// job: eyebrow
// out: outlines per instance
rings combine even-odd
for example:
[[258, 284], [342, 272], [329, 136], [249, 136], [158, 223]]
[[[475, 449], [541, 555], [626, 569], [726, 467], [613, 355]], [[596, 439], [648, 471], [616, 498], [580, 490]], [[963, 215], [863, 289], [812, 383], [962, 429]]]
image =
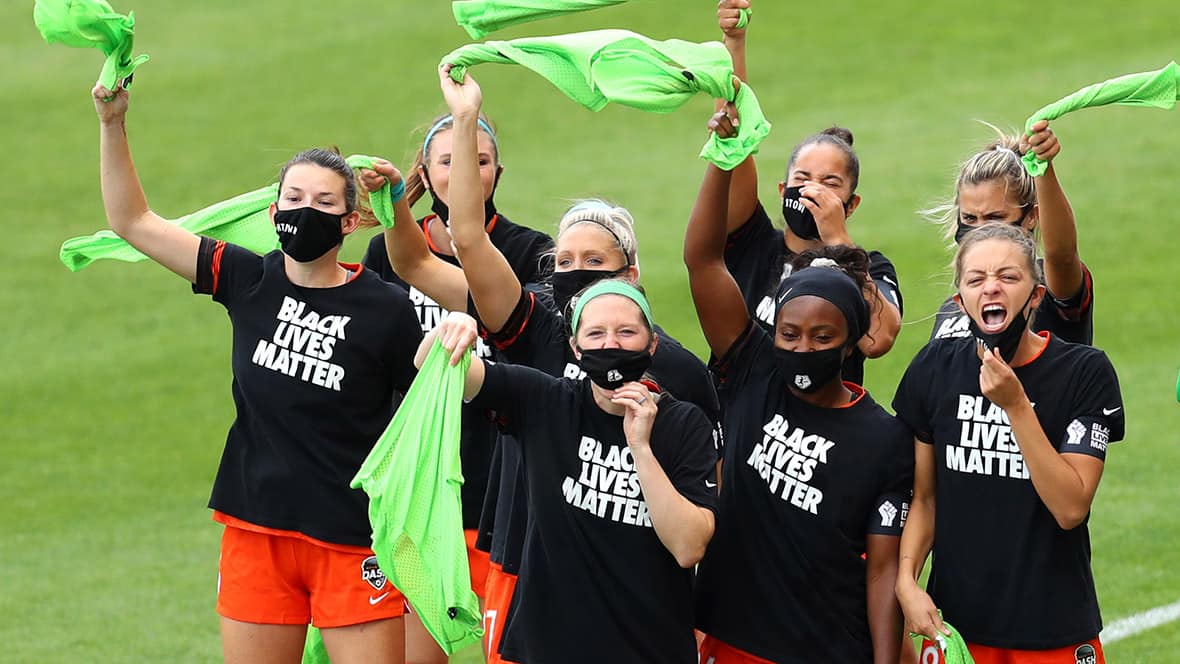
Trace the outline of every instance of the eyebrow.
[[[811, 172], [801, 169], [796, 169], [792, 171], [792, 175], [811, 179]], [[821, 180], [837, 180], [843, 183], [843, 177], [836, 173], [833, 173], [822, 176]]]
[[[304, 193], [303, 189], [297, 186], [289, 185], [284, 188], [284, 192], [293, 192]], [[318, 196], [334, 196], [339, 193], [331, 191], [322, 191], [314, 195]]]

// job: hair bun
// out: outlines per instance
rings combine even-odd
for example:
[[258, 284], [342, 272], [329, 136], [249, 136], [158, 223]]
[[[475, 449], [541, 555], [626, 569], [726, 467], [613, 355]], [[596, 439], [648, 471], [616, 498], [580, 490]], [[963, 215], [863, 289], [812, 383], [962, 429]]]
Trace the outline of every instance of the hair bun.
[[841, 139], [850, 146], [852, 146], [854, 141], [852, 132], [846, 128], [838, 126], [832, 126], [819, 133], [835, 137]]

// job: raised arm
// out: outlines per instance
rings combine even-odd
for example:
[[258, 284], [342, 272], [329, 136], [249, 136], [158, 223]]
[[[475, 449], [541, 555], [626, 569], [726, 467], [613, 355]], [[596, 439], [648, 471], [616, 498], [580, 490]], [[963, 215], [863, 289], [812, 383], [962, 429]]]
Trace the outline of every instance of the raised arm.
[[[444, 261], [430, 251], [423, 233], [416, 223], [407, 199], [404, 195], [394, 206], [394, 227], [384, 231], [384, 239], [390, 265], [398, 276], [436, 302], [445, 309], [453, 311], [465, 311], [467, 306], [467, 284], [461, 269]], [[374, 170], [362, 169], [360, 175], [361, 182], [369, 192], [375, 191], [383, 185], [386, 180], [395, 185], [402, 180], [402, 174], [393, 164], [384, 160], [375, 160]]]
[[[758, 204], [757, 177], [756, 163], [752, 154], [735, 168], [729, 187], [729, 207], [726, 219], [727, 232], [731, 233], [741, 227], [753, 214]], [[744, 82], [748, 80], [746, 61], [746, 38], [748, 26], [739, 28], [738, 24], [741, 10], [751, 8], [750, 0], [720, 0], [717, 11], [718, 23], [723, 35], [723, 42], [732, 59], [734, 74]], [[720, 100], [716, 110], [722, 110]]]
[[165, 220], [150, 209], [134, 166], [126, 134], [125, 119], [129, 104], [129, 94], [124, 88], [113, 92], [98, 84], [91, 91], [100, 123], [100, 165], [103, 201], [108, 223], [114, 232], [151, 259], [191, 282], [195, 282], [200, 238], [187, 230]]
[[521, 297], [521, 285], [507, 260], [492, 243], [485, 229], [483, 190], [480, 180], [477, 136], [479, 111], [482, 101], [482, 93], [477, 83], [467, 73], [461, 85], [450, 78], [450, 65], [445, 65], [439, 72], [441, 89], [454, 119], [449, 191], [450, 201], [450, 229], [455, 249], [463, 268], [471, 295], [482, 322], [489, 331], [497, 332], [503, 328]]
[[1032, 126], [1032, 135], [1022, 139], [1037, 156], [1050, 164], [1043, 175], [1036, 178], [1037, 203], [1039, 212], [1039, 223], [1044, 250], [1044, 267], [1046, 284], [1050, 293], [1058, 299], [1067, 299], [1076, 294], [1083, 286], [1083, 269], [1078, 248], [1075, 218], [1067, 197], [1057, 178], [1052, 161], [1060, 152], [1060, 143], [1046, 121], [1040, 121]]
[[[723, 260], [727, 234], [725, 222], [731, 173], [709, 163], [687, 226], [684, 250], [684, 262], [689, 274], [689, 284], [701, 329], [713, 354], [718, 357], [724, 355], [745, 330], [751, 320], [740, 290]], [[724, 109], [715, 114], [710, 121], [710, 128], [728, 134], [733, 128]]]
[[870, 306], [871, 315], [869, 332], [858, 342], [858, 347], [867, 358], [875, 358], [883, 356], [891, 350], [894, 345], [901, 326], [901, 315], [896, 305], [885, 298], [871, 280], [866, 288], [866, 299]]

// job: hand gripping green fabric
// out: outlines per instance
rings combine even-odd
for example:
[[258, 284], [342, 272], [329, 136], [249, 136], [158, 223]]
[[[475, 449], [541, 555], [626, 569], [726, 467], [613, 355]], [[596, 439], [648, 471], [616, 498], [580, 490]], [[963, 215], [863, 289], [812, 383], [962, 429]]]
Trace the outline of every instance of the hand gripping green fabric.
[[448, 655], [478, 641], [483, 633], [478, 599], [472, 589], [462, 523], [460, 492], [462, 481], [459, 450], [461, 410], [464, 381], [471, 360], [468, 352], [457, 367], [449, 364], [450, 354], [436, 341], [394, 417], [351, 482], [352, 488], [361, 488], [369, 495], [369, 516], [373, 532], [373, 548], [382, 571], [407, 600], [428, 631]]
[[[174, 223], [194, 233], [238, 245], [262, 255], [279, 247], [278, 239], [269, 216], [269, 205], [277, 200], [278, 184], [273, 184], [212, 205], [177, 219]], [[140, 262], [148, 258], [110, 230], [101, 230], [92, 235], [73, 238], [64, 242], [59, 253], [59, 259], [69, 270], [77, 272], [97, 259], [108, 259], [129, 262]], [[392, 227], [393, 215], [389, 183], [381, 188], [369, 196], [375, 217], [387, 228]], [[371, 168], [375, 158], [362, 155], [352, 155], [345, 159], [352, 168]]]
[[[939, 634], [935, 640], [942, 654], [942, 659], [938, 660], [943, 664], [976, 664], [964, 640], [956, 628], [944, 620], [943, 624], [951, 634], [947, 635]], [[915, 638], [915, 649], [919, 651], [919, 658], [921, 659], [921, 647], [923, 640], [927, 638], [922, 635], [911, 633], [911, 637]]]
[[451, 77], [461, 83], [467, 67], [481, 63], [520, 64], [545, 78], [570, 98], [595, 112], [612, 102], [651, 112], [673, 112], [699, 91], [734, 102], [740, 116], [738, 136], [725, 139], [712, 135], [699, 155], [725, 170], [731, 170], [756, 151], [759, 144], [769, 133], [771, 126], [764, 116], [752, 89], [743, 83], [735, 94], [731, 58], [720, 42], [695, 43], [678, 40], [657, 41], [626, 30], [603, 30], [563, 35], [489, 42], [463, 46], [443, 58], [442, 64], [452, 64]]
[[455, 0], [452, 4], [452, 9], [456, 22], [475, 40], [483, 39], [487, 34], [518, 24], [560, 16], [565, 14], [584, 11], [620, 4], [628, 0]]
[[100, 49], [107, 57], [98, 80], [106, 88], [114, 90], [119, 82], [123, 82], [124, 87], [131, 87], [129, 78], [136, 68], [150, 59], [146, 53], [133, 57], [134, 14], [130, 11], [127, 16], [116, 13], [106, 0], [37, 0], [34, 7], [34, 23], [47, 43], [59, 42], [71, 47]]
[[[1031, 133], [1031, 127], [1040, 120], [1053, 120], [1067, 113], [1085, 108], [1112, 104], [1153, 107], [1167, 110], [1173, 108], [1180, 97], [1180, 69], [1174, 61], [1159, 70], [1125, 75], [1088, 86], [1036, 111], [1026, 122], [1026, 132]], [[1039, 159], [1030, 151], [1024, 155], [1023, 160], [1027, 171], [1034, 176], [1041, 176], [1047, 168], [1047, 163]]]

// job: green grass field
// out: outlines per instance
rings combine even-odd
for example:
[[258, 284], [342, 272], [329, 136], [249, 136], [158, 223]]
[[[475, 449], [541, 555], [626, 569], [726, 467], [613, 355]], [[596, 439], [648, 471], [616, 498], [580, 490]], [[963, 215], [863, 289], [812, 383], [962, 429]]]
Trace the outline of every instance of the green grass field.
[[[102, 62], [98, 53], [44, 45], [32, 25], [30, 1], [0, 4], [4, 92], [0, 189], [6, 217], [0, 309], [8, 312], [0, 339], [0, 638], [5, 662], [206, 662], [221, 657], [214, 604], [219, 531], [204, 507], [231, 415], [228, 321], [220, 308], [156, 265], [98, 264], [72, 275], [56, 259], [61, 241], [105, 226], [98, 184], [97, 125], [88, 92]], [[949, 195], [956, 163], [990, 136], [975, 119], [1016, 127], [1037, 107], [1086, 84], [1123, 73], [1158, 68], [1174, 58], [1180, 6], [1171, 0], [1130, 0], [1117, 4], [1002, 0], [986, 3], [839, 3], [822, 6], [759, 0], [750, 38], [751, 81], [775, 127], [760, 156], [764, 200], [771, 202], [790, 147], [803, 136], [835, 122], [853, 128], [862, 162], [862, 204], [851, 224], [855, 239], [892, 257], [903, 280], [907, 323], [893, 353], [868, 365], [868, 387], [886, 404], [907, 362], [928, 337], [929, 315], [948, 293], [947, 254], [936, 232], [913, 212]], [[153, 209], [172, 217], [269, 182], [282, 162], [302, 147], [329, 144], [406, 163], [414, 145], [410, 134], [443, 108], [433, 69], [440, 56], [466, 40], [441, 0], [418, 3], [140, 0], [116, 5], [137, 11], [137, 46], [153, 58], [136, 76], [128, 132]], [[1180, 113], [1108, 107], [1055, 122], [1064, 150], [1056, 163], [1077, 214], [1082, 254], [1096, 277], [1096, 340], [1119, 370], [1128, 416], [1127, 442], [1113, 448], [1091, 520], [1095, 574], [1106, 622], [1180, 599], [1180, 482], [1180, 410], [1173, 393], [1180, 356], [1180, 310], [1175, 301]], [[496, 201], [517, 221], [550, 231], [571, 198], [599, 194], [629, 206], [639, 223], [645, 282], [662, 325], [693, 348], [702, 350], [680, 260], [683, 226], [705, 165], [696, 158], [712, 103], [701, 97], [667, 117], [614, 108], [592, 115], [522, 69], [488, 65], [474, 70], [499, 129], [506, 172]], [[497, 38], [624, 26], [658, 38], [716, 39], [714, 2], [648, 1], [495, 34]], [[1109, 662], [1173, 662], [1180, 640], [1178, 622], [1109, 645]], [[358, 258], [364, 242], [356, 237], [345, 245]]]

